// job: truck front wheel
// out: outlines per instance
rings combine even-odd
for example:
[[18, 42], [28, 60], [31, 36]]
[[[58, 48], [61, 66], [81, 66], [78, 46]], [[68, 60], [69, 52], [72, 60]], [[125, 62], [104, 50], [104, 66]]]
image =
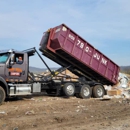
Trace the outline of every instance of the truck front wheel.
[[103, 86], [99, 85], [97, 85], [93, 87], [93, 97], [98, 98], [100, 98], [104, 96], [105, 92]]
[[0, 105], [1, 105], [3, 101], [4, 103], [5, 97], [5, 93], [4, 89], [0, 86]]

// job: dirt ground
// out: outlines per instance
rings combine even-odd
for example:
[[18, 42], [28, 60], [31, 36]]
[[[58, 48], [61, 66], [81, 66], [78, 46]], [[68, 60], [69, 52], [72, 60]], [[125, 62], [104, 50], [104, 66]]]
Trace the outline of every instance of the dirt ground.
[[0, 107], [0, 130], [130, 130], [130, 100], [128, 99], [112, 99], [108, 100], [94, 99], [93, 98], [89, 99], [82, 99], [74, 97], [68, 98], [56, 97], [42, 96], [38, 96], [36, 97], [17, 99], [15, 99], [7, 101], [2, 105]]

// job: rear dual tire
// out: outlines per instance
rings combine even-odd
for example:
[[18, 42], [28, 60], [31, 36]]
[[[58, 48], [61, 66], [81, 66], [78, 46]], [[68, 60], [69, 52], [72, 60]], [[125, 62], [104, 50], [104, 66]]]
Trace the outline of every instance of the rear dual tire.
[[75, 97], [77, 97], [85, 99], [92, 97], [96, 98], [100, 98], [104, 96], [105, 95], [105, 91], [103, 86], [101, 85], [97, 85], [93, 87], [91, 87], [88, 85], [84, 85], [80, 87], [80, 89], [79, 93], [74, 94], [77, 96]]
[[92, 90], [89, 85], [84, 85], [80, 87], [80, 89], [79, 93], [76, 94], [76, 98], [77, 97], [84, 99], [90, 98], [92, 94]]
[[104, 96], [105, 95], [105, 91], [103, 87], [104, 86], [99, 85], [95, 85], [97, 86], [94, 86], [92, 91], [93, 93], [93, 97], [96, 98], [100, 98]]
[[74, 96], [75, 92], [75, 85], [72, 83], [65, 83], [63, 87], [63, 95], [68, 96], [66, 97]]

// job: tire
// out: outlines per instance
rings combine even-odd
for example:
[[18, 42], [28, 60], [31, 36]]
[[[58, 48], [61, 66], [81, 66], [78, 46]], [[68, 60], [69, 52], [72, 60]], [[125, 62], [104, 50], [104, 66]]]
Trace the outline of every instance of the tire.
[[97, 85], [93, 87], [93, 97], [96, 98], [100, 98], [104, 96], [105, 92], [103, 86], [99, 85]]
[[5, 93], [4, 89], [0, 86], [0, 105], [4, 102], [5, 98]]
[[74, 96], [75, 92], [75, 85], [72, 83], [65, 83], [63, 87], [63, 94], [66, 96], [71, 97], [69, 96]]
[[92, 91], [89, 85], [83, 85], [80, 89], [80, 93], [77, 95], [81, 98], [86, 99], [91, 97], [92, 93]]

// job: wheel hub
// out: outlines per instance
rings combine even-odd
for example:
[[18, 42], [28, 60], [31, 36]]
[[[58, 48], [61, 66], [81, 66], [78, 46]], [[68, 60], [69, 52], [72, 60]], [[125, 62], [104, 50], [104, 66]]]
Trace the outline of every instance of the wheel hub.
[[67, 92], [70, 96], [71, 95], [74, 93], [74, 89], [72, 85], [69, 85], [67, 88]]
[[83, 92], [85, 96], [88, 96], [90, 93], [89, 89], [87, 87], [85, 88], [84, 88]]
[[101, 88], [98, 88], [97, 90], [97, 94], [100, 96], [102, 96], [103, 92]]

